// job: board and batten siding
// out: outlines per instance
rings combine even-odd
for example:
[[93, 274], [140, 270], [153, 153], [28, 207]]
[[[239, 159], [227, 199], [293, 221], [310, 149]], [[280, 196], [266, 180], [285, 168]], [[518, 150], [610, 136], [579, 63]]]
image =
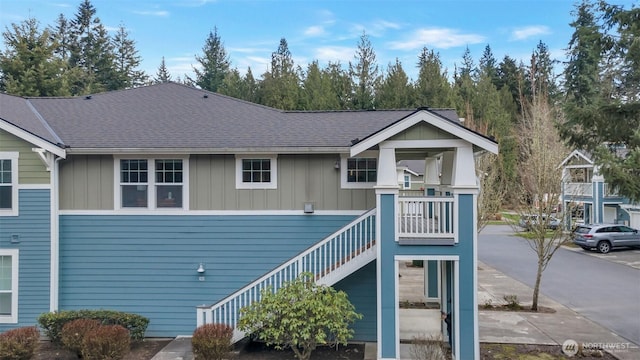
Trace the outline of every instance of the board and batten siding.
[[50, 184], [50, 175], [38, 154], [33, 151], [34, 145], [12, 134], [0, 129], [0, 152], [19, 152], [18, 167], [18, 183], [22, 185], [45, 184]]
[[[39, 315], [49, 311], [50, 293], [49, 281], [50, 265], [50, 193], [49, 189], [20, 189], [19, 194], [19, 216], [0, 217], [0, 249], [19, 249], [18, 324], [0, 324], [0, 332], [13, 328], [25, 326], [32, 326], [37, 324], [36, 320]], [[17, 242], [12, 242], [13, 236], [17, 236]]]
[[114, 164], [112, 155], [73, 155], [60, 162], [60, 210], [78, 209], [87, 210], [114, 210]]
[[389, 140], [427, 140], [450, 139], [457, 139], [454, 135], [439, 128], [429, 124], [421, 122], [406, 130], [399, 133], [390, 138]]
[[[336, 155], [279, 155], [277, 159], [278, 169], [278, 189], [236, 189], [236, 160], [234, 155], [191, 155], [189, 162], [189, 201], [191, 210], [205, 211], [210, 210], [222, 211], [249, 210], [303, 210], [304, 203], [311, 202], [316, 210], [367, 210], [375, 207], [375, 193], [373, 189], [340, 189], [340, 169], [335, 169], [335, 163], [340, 157]], [[98, 156], [88, 156], [74, 155], [60, 162], [60, 209], [65, 210], [113, 210], [114, 184], [114, 161], [112, 155]]]
[[[174, 215], [136, 216], [102, 215], [61, 215], [60, 224], [60, 309], [103, 308], [137, 313], [150, 318], [147, 337], [169, 337], [192, 334], [196, 324], [196, 305], [215, 303], [331, 234], [353, 220], [354, 216], [322, 215], [269, 215], [256, 216], [250, 215], [186, 216]], [[199, 281], [197, 269], [201, 262], [206, 268], [204, 281]]]

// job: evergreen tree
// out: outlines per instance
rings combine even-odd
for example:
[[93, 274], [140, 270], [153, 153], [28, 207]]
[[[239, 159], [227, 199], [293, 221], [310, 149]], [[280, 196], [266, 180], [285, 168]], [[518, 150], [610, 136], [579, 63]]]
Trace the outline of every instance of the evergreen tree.
[[378, 109], [399, 109], [409, 107], [413, 102], [414, 95], [412, 86], [406, 73], [402, 67], [401, 62], [396, 58], [395, 64], [389, 64], [386, 76], [380, 81], [377, 89], [375, 92], [376, 102]]
[[333, 109], [340, 110], [345, 110], [352, 109], [353, 98], [352, 97], [352, 90], [353, 86], [351, 78], [348, 73], [344, 70], [339, 62], [330, 62], [323, 71], [328, 78], [331, 86], [331, 91], [337, 98], [337, 106]]
[[474, 119], [473, 104], [476, 91], [474, 77], [475, 79], [477, 73], [469, 48], [467, 47], [464, 52], [462, 65], [460, 68], [456, 68], [454, 75], [454, 85], [456, 100], [456, 108], [459, 114], [465, 118], [466, 126], [473, 128], [478, 128], [474, 123]]
[[333, 110], [339, 108], [339, 99], [337, 95], [332, 92], [331, 80], [328, 74], [320, 68], [317, 59], [308, 66], [305, 79], [303, 80], [302, 85], [301, 99], [302, 109], [307, 110]]
[[292, 110], [298, 108], [299, 100], [299, 90], [300, 77], [294, 66], [294, 63], [285, 38], [281, 38], [277, 52], [272, 53], [271, 65], [271, 69], [264, 74], [261, 84], [260, 94], [261, 103], [264, 105], [284, 110]]
[[[497, 71], [497, 76], [498, 78], [496, 86], [498, 90], [502, 90], [502, 88], [506, 88], [511, 95], [514, 103], [518, 105], [517, 109], [519, 112], [521, 108], [520, 95], [522, 91], [521, 86], [524, 75], [522, 67], [518, 66], [515, 60], [507, 55], [505, 56], [498, 66]], [[517, 111], [513, 118], [514, 124], [517, 120]]]
[[356, 52], [354, 56], [355, 64], [349, 62], [349, 74], [355, 87], [353, 94], [353, 109], [374, 109], [375, 91], [379, 80], [378, 67], [376, 63], [376, 55], [368, 36], [364, 31], [360, 38]]
[[54, 50], [54, 54], [66, 62], [69, 59], [71, 43], [70, 32], [70, 25], [68, 21], [63, 14], [60, 14], [56, 20], [54, 27], [49, 29], [52, 39], [56, 45], [56, 49]]
[[56, 44], [52, 39], [53, 38], [47, 29], [40, 31], [38, 21], [34, 18], [30, 18], [19, 24], [12, 24], [12, 32], [8, 28], [3, 34], [6, 48], [5, 52], [0, 52], [0, 89], [14, 95], [27, 96], [60, 96], [69, 94], [68, 87], [60, 73], [64, 62], [55, 56]]
[[156, 73], [156, 75], [154, 79], [154, 83], [163, 83], [170, 82], [171, 80], [171, 76], [166, 66], [165, 59], [163, 55], [161, 62], [161, 63]]
[[241, 98], [249, 102], [258, 103], [259, 99], [259, 84], [253, 75], [252, 71], [249, 66], [245, 75], [243, 78], [243, 92]]
[[[640, 10], [633, 8], [629, 10], [601, 3], [600, 9], [605, 14], [598, 14], [595, 3], [584, 1], [577, 6], [574, 20], [570, 25], [575, 29], [568, 48], [569, 61], [565, 69], [565, 87], [566, 91], [565, 110], [566, 121], [559, 126], [561, 136], [571, 146], [591, 152], [606, 181], [617, 189], [618, 193], [635, 201], [640, 201], [640, 136], [640, 101], [636, 79], [640, 73], [640, 56], [637, 52], [640, 35]], [[610, 28], [615, 28], [615, 35], [610, 35], [605, 32]], [[599, 15], [604, 17], [606, 22], [602, 24], [598, 23]]]
[[547, 45], [541, 41], [540, 41], [533, 52], [531, 59], [531, 64], [529, 70], [529, 80], [531, 83], [530, 87], [532, 92], [535, 93], [545, 92], [550, 101], [554, 101], [557, 97], [559, 92], [556, 83], [556, 77], [553, 71], [553, 67], [558, 61], [551, 59]]
[[131, 88], [143, 85], [148, 81], [148, 77], [143, 71], [138, 69], [141, 59], [135, 46], [135, 42], [129, 38], [128, 33], [124, 26], [120, 25], [117, 32], [113, 38], [113, 46], [115, 53], [115, 73], [116, 77], [112, 82], [112, 90], [118, 89]]
[[112, 44], [105, 28], [96, 14], [96, 10], [89, 0], [84, 0], [79, 6], [75, 17], [71, 22], [70, 31], [71, 39], [70, 44], [69, 67], [78, 69], [71, 73], [71, 90], [73, 95], [80, 95], [108, 90], [112, 87], [110, 83], [113, 78], [117, 78], [114, 68], [114, 56]]
[[230, 60], [219, 35], [216, 27], [214, 27], [214, 31], [210, 32], [203, 48], [203, 56], [196, 55], [196, 59], [200, 64], [203, 69], [193, 68], [196, 77], [194, 83], [199, 87], [206, 90], [217, 92], [219, 87], [221, 86], [230, 68]]
[[498, 77], [498, 73], [497, 62], [492, 52], [490, 45], [486, 44], [483, 54], [479, 61], [479, 71], [486, 76], [488, 76], [493, 84], [497, 87], [499, 82]]
[[436, 108], [446, 108], [454, 106], [452, 100], [451, 87], [448, 80], [446, 70], [442, 70], [442, 64], [438, 53], [423, 47], [418, 63], [419, 71], [418, 78], [415, 83], [415, 99], [414, 106], [419, 107], [426, 106]]

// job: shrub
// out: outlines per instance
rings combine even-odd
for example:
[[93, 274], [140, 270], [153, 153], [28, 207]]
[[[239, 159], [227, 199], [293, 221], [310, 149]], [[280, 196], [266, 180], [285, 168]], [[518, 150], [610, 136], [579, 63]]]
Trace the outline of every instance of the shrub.
[[241, 315], [238, 326], [240, 330], [257, 334], [258, 338], [277, 348], [290, 347], [299, 360], [308, 360], [313, 350], [319, 345], [330, 345], [345, 344], [353, 335], [353, 330], [348, 326], [362, 317], [349, 301], [346, 293], [328, 286], [316, 284], [312, 273], [306, 272], [293, 281], [285, 282], [283, 286], [274, 293], [271, 287], [261, 290], [261, 299], [240, 310]]
[[411, 358], [418, 360], [446, 360], [447, 358], [445, 355], [447, 352], [441, 337], [432, 335], [427, 337], [427, 336], [422, 335], [417, 337], [414, 337], [410, 348]]
[[62, 329], [61, 334], [61, 341], [64, 347], [77, 355], [81, 355], [84, 337], [87, 333], [101, 325], [99, 321], [92, 319], [76, 319], [65, 324]]
[[225, 358], [231, 349], [232, 344], [233, 328], [225, 324], [206, 324], [197, 328], [194, 332], [192, 338], [192, 349], [196, 360], [221, 360]]
[[53, 342], [59, 344], [61, 343], [61, 332], [64, 325], [68, 322], [78, 319], [93, 319], [98, 321], [103, 325], [120, 325], [126, 328], [129, 332], [132, 341], [139, 341], [143, 340], [149, 321], [149, 319], [140, 315], [116, 311], [106, 310], [70, 310], [65, 311], [44, 313], [39, 316], [37, 320], [40, 326], [44, 331], [45, 335]]
[[82, 349], [82, 355], [85, 360], [118, 360], [123, 358], [130, 350], [130, 335], [128, 330], [122, 326], [118, 325], [103, 325], [89, 331], [84, 338]]
[[13, 360], [27, 360], [33, 357], [39, 345], [40, 334], [38, 330], [35, 326], [27, 327], [12, 329], [0, 334], [0, 359]]
[[511, 295], [504, 295], [503, 298], [506, 302], [506, 307], [512, 310], [519, 310], [523, 309], [518, 298], [517, 295], [513, 294]]

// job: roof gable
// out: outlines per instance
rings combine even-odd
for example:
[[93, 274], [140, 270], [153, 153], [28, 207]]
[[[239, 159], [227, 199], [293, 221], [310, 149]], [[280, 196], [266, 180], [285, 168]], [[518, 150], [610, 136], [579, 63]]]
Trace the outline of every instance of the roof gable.
[[578, 150], [574, 150], [560, 163], [559, 167], [564, 167], [574, 165], [589, 165], [591, 166], [595, 163], [591, 160], [590, 156], [582, 151]]
[[414, 137], [425, 136], [419, 139], [436, 140], [450, 140], [459, 139], [467, 142], [479, 148], [497, 154], [498, 150], [498, 144], [493, 140], [483, 135], [466, 128], [459, 123], [443, 117], [436, 113], [428, 109], [419, 109], [419, 110], [379, 131], [360, 141], [351, 148], [351, 156], [354, 156], [373, 147], [386, 140], [410, 140]]

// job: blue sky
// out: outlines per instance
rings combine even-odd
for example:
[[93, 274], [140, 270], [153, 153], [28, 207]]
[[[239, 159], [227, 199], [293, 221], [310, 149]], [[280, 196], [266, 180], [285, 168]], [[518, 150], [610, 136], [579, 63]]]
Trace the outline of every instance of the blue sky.
[[[353, 60], [359, 39], [364, 32], [369, 36], [382, 71], [398, 57], [409, 76], [415, 80], [417, 57], [424, 46], [439, 52], [444, 65], [452, 74], [455, 63], [460, 64], [467, 45], [476, 63], [488, 43], [499, 62], [505, 55], [527, 62], [538, 41], [543, 41], [557, 60], [564, 60], [567, 45], [572, 33], [571, 22], [575, 2], [567, 0], [470, 0], [464, 1], [388, 0], [104, 0], [92, 0], [98, 16], [109, 30], [114, 31], [121, 24], [127, 28], [142, 58], [141, 69], [154, 76], [163, 56], [173, 78], [193, 74], [192, 67], [196, 65], [195, 55], [200, 54], [210, 31], [216, 27], [234, 67], [244, 74], [249, 65], [256, 78], [266, 70], [272, 52], [276, 51], [281, 38], [285, 38], [296, 64], [304, 66], [316, 59], [322, 65], [339, 61], [345, 66]], [[17, 23], [34, 16], [43, 27], [52, 24], [61, 12], [69, 19], [74, 17], [81, 0], [0, 0], [0, 27], [3, 31], [13, 23]], [[632, 1], [612, 1], [629, 8]]]

